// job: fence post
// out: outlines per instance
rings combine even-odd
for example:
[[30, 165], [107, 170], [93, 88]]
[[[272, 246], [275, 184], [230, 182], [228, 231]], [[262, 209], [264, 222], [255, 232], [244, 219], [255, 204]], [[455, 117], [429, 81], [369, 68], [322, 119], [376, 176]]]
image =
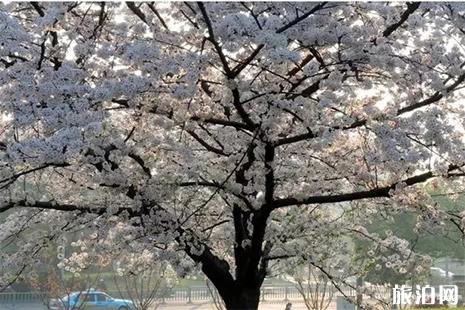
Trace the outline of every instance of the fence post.
[[287, 302], [289, 301], [288, 296], [288, 288], [286, 285], [285, 290], [285, 297], [284, 301]]
[[192, 304], [191, 293], [191, 287], [188, 287], [187, 290], [188, 299], [187, 304]]

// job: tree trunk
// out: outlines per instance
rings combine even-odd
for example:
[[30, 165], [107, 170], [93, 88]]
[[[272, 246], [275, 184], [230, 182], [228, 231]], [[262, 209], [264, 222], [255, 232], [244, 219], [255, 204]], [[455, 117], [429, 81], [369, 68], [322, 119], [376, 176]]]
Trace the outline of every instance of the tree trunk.
[[260, 299], [260, 287], [253, 288], [247, 287], [240, 287], [242, 288], [237, 288], [229, 290], [223, 292], [219, 292], [223, 299], [227, 310], [257, 310]]
[[364, 284], [364, 282], [363, 278], [359, 276], [356, 280], [356, 287], [357, 291], [356, 302], [356, 308], [358, 309], [362, 309], [363, 307], [361, 306], [363, 301], [363, 295], [361, 291], [360, 291]]

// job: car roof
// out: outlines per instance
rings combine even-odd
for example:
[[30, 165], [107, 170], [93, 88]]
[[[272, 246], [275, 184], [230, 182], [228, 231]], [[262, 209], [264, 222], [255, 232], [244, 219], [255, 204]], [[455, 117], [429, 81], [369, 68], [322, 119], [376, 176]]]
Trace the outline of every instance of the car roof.
[[70, 293], [70, 295], [76, 295], [93, 294], [108, 294], [102, 291], [90, 290], [86, 290], [84, 291], [78, 291]]

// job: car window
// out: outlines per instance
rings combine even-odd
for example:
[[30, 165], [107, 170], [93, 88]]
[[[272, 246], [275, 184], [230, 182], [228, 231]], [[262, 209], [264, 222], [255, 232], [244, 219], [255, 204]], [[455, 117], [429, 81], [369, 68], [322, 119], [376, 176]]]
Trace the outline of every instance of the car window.
[[96, 294], [97, 300], [98, 302], [107, 301], [107, 296], [104, 294]]
[[81, 294], [79, 297], [79, 301], [84, 302], [91, 302], [95, 301], [95, 294]]

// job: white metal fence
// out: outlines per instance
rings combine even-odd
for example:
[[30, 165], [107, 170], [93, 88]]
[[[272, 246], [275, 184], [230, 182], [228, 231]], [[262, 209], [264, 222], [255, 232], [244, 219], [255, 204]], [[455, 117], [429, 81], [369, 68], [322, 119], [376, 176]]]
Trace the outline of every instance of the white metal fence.
[[[211, 301], [212, 299], [209, 291], [207, 287], [188, 287], [186, 288], [175, 288], [168, 291], [159, 297], [160, 302], [173, 303], [190, 303]], [[295, 286], [264, 286], [261, 290], [261, 301], [274, 301], [279, 302], [284, 301], [301, 300], [302, 297]], [[40, 302], [46, 294], [41, 294], [37, 292], [4, 292], [0, 294], [0, 304], [16, 303]], [[129, 294], [126, 292], [112, 291], [105, 291], [111, 296], [117, 298], [129, 298]], [[355, 296], [355, 290], [349, 288], [340, 292], [336, 292], [335, 295]]]

